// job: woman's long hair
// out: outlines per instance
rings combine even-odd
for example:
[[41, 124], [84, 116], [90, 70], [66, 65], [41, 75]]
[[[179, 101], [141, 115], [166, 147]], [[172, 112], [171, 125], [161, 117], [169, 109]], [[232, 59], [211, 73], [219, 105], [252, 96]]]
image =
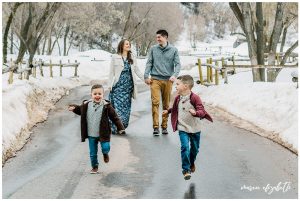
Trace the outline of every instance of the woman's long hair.
[[[126, 39], [122, 39], [119, 43], [117, 49], [117, 53], [122, 55], [123, 51], [123, 46], [124, 48], [125, 41], [129, 41]], [[128, 51], [127, 56], [128, 63], [133, 64], [133, 60], [131, 55], [131, 51]], [[131, 46], [130, 42], [129, 43]]]

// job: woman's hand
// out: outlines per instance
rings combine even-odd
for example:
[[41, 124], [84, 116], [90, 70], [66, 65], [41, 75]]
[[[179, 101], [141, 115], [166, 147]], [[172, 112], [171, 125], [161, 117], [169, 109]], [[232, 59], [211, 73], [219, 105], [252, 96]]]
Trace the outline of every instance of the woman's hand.
[[152, 84], [151, 83], [151, 79], [147, 78], [149, 79], [145, 79], [145, 83], [148, 85]]
[[193, 116], [196, 115], [196, 111], [194, 109], [190, 109], [189, 111]]
[[168, 110], [163, 110], [162, 113], [162, 115], [167, 115], [168, 114]]

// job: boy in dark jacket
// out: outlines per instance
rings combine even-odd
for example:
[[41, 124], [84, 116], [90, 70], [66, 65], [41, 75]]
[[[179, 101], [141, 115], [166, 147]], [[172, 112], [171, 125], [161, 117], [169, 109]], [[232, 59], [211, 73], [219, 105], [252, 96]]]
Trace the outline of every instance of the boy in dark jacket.
[[195, 172], [195, 162], [199, 149], [201, 128], [200, 121], [202, 118], [206, 118], [208, 120], [212, 122], [213, 121], [210, 115], [206, 112], [199, 96], [193, 93], [191, 90], [194, 84], [193, 78], [189, 75], [184, 75], [178, 77], [176, 81], [176, 90], [179, 95], [174, 99], [173, 107], [168, 110], [163, 110], [163, 115], [168, 115], [166, 114], [171, 113], [171, 120], [173, 131], [179, 130], [179, 135], [181, 143], [181, 149], [182, 171], [185, 180], [189, 180], [191, 176], [191, 172]]
[[109, 122], [109, 118], [116, 125], [118, 130], [120, 134], [125, 134], [125, 130], [123, 125], [120, 119], [114, 109], [111, 105], [109, 101], [103, 99], [104, 93], [104, 89], [102, 85], [97, 84], [92, 86], [91, 91], [92, 100], [87, 101], [83, 101], [81, 105], [70, 104], [68, 109], [78, 115], [81, 115], [81, 141], [84, 142], [86, 138], [88, 138], [89, 144], [90, 156], [92, 168], [90, 172], [92, 174], [98, 173], [98, 165], [99, 165], [97, 156], [98, 148], [98, 142], [100, 141], [102, 151], [105, 164], [109, 162], [110, 141], [111, 133], [111, 127]]

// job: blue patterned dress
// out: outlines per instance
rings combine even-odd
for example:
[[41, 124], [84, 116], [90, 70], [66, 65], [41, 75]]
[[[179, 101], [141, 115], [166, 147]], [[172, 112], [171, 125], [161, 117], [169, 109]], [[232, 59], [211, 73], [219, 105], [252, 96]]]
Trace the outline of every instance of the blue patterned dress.
[[[128, 62], [128, 61], [123, 59], [124, 64], [124, 68], [121, 73], [119, 80], [112, 88], [112, 89], [109, 95], [109, 99], [112, 105], [115, 109], [123, 124], [126, 129], [128, 127], [131, 109], [132, 95], [134, 89], [134, 85], [131, 70], [131, 66]], [[117, 131], [116, 126], [111, 122], [112, 128], [112, 133], [116, 135]]]

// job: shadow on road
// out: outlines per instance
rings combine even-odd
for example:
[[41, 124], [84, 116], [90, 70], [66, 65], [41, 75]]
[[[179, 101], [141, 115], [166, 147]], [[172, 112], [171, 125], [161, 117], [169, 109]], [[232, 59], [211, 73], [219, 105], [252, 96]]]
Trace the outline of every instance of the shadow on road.
[[195, 186], [195, 184], [193, 183], [191, 183], [187, 192], [185, 192], [184, 197], [184, 199], [196, 199]]

